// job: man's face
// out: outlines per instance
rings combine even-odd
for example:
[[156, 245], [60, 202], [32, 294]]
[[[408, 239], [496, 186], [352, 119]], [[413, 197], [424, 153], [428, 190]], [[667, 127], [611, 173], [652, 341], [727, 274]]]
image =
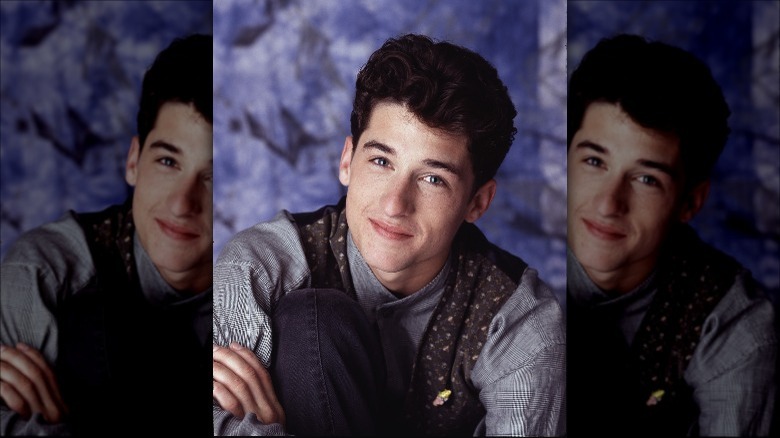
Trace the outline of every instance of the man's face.
[[580, 129], [576, 132], [568, 151], [568, 232], [569, 246], [592, 280], [603, 289], [625, 292], [639, 284], [654, 268], [661, 245], [672, 223], [677, 220], [688, 220], [700, 208], [703, 197], [694, 203], [682, 202], [682, 168], [678, 137], [640, 126], [631, 119], [618, 105], [600, 102], [588, 105]]
[[472, 222], [478, 219], [487, 208], [495, 192], [495, 181], [491, 180], [472, 194], [474, 177], [465, 137], [451, 135], [429, 127], [422, 123], [401, 104], [381, 102], [374, 107], [367, 127], [359, 139], [353, 156], [353, 138], [347, 137], [342, 154], [339, 179], [348, 188], [346, 208], [347, 220], [354, 240], [361, 254], [378, 279], [389, 289], [397, 293], [407, 295], [418, 290], [433, 279], [447, 259], [455, 233], [464, 220]]
[[197, 292], [204, 290], [211, 284], [212, 278], [212, 127], [191, 105], [169, 102], [161, 106], [154, 127], [147, 137], [142, 151], [137, 137], [133, 139], [127, 162], [126, 181], [135, 188], [133, 199], [133, 217], [140, 241], [164, 279], [176, 289]]

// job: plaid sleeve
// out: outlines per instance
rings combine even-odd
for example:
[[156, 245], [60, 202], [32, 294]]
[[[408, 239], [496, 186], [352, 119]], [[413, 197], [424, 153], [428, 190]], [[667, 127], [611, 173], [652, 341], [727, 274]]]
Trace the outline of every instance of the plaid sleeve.
[[[265, 367], [270, 366], [272, 349], [272, 336], [270, 314], [275, 302], [285, 293], [298, 288], [307, 281], [309, 272], [296, 230], [284, 214], [280, 214], [272, 221], [260, 224], [239, 233], [226, 245], [214, 266], [213, 331], [213, 343], [224, 347], [234, 341], [252, 350]], [[283, 431], [280, 424], [263, 425], [252, 415], [238, 420], [215, 404], [214, 409], [214, 435], [276, 435]]]
[[519, 436], [557, 436], [566, 434], [565, 422], [566, 364], [565, 325], [560, 306], [548, 286], [539, 280], [535, 270], [529, 268], [524, 274], [520, 285], [513, 295], [496, 315], [491, 324], [489, 337], [472, 372], [472, 381], [480, 393], [480, 399], [487, 411], [483, 424], [484, 434], [490, 436], [504, 435]]

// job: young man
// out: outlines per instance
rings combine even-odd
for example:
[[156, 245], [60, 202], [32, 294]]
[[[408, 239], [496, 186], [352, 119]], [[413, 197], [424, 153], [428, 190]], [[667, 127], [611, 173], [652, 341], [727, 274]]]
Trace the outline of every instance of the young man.
[[145, 75], [137, 121], [138, 136], [133, 137], [126, 163], [126, 180], [135, 190], [127, 202], [96, 213], [67, 213], [59, 220], [26, 233], [11, 248], [2, 264], [2, 322], [0, 329], [2, 370], [0, 390], [3, 434], [106, 434], [121, 428], [123, 432], [209, 433], [208, 398], [209, 327], [212, 311], [212, 37], [195, 35], [176, 40], [160, 53]]
[[586, 55], [570, 79], [568, 99], [568, 232], [569, 384], [569, 430], [580, 434], [675, 436], [690, 434], [729, 436], [768, 435], [774, 404], [777, 345], [772, 304], [757, 290], [748, 271], [727, 255], [702, 242], [686, 223], [700, 210], [709, 190], [709, 175], [727, 140], [729, 107], [706, 65], [682, 49], [629, 34], [603, 40]]
[[561, 309], [548, 287], [518, 258], [489, 243], [473, 223], [487, 210], [496, 191], [495, 174], [513, 140], [515, 109], [495, 69], [479, 55], [464, 48], [413, 34], [386, 41], [370, 58], [358, 75], [349, 136], [345, 140], [339, 167], [339, 179], [349, 190], [339, 203], [311, 213], [293, 214], [283, 210], [276, 218], [241, 232], [226, 246], [215, 265], [214, 350], [214, 434], [469, 434], [551, 435], [564, 433], [565, 341]]

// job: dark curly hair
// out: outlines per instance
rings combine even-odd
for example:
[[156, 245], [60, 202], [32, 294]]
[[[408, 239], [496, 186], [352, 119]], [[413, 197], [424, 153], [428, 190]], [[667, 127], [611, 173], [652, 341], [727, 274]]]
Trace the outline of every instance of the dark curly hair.
[[387, 101], [402, 104], [427, 126], [466, 137], [475, 177], [474, 191], [495, 176], [513, 141], [516, 130], [512, 121], [517, 113], [505, 86], [498, 76], [496, 69], [480, 55], [468, 49], [445, 42], [435, 42], [428, 36], [410, 34], [387, 40], [380, 49], [374, 52], [357, 76], [356, 90], [351, 117], [351, 132], [353, 140], [353, 154], [360, 136], [367, 126], [373, 109], [378, 102]]
[[689, 190], [708, 178], [726, 143], [730, 130], [728, 123], [730, 111], [720, 87], [714, 79], [708, 66], [687, 51], [659, 42], [651, 42], [641, 36], [622, 34], [601, 41], [585, 55], [570, 79], [568, 91], [568, 111], [567, 134], [569, 146], [581, 123], [588, 105], [596, 101], [618, 104], [635, 122], [644, 127], [676, 135], [680, 142], [680, 150], [685, 176], [685, 189]]
[[142, 148], [149, 133], [154, 127], [160, 107], [167, 102], [178, 102], [193, 105], [197, 112], [208, 122], [212, 123], [213, 100], [212, 87], [212, 35], [195, 34], [182, 38], [178, 38], [171, 42], [169, 46], [158, 54], [155, 60], [144, 76], [137, 120], [137, 131]]

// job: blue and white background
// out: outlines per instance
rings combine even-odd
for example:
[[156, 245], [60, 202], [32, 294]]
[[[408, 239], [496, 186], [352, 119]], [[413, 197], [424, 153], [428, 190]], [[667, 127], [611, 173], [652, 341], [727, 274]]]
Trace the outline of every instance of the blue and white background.
[[374, 0], [254, 1], [222, 0], [214, 2], [214, 63], [215, 257], [231, 235], [260, 221], [269, 219], [280, 210], [309, 211], [335, 202], [346, 192], [337, 179], [338, 162], [345, 137], [349, 134], [349, 120], [357, 71], [386, 39], [406, 33], [421, 33], [461, 45], [480, 53], [496, 67], [518, 110], [516, 140], [498, 174], [498, 193], [488, 213], [476, 223], [494, 243], [524, 258], [561, 295], [565, 288], [565, 198], [566, 194], [565, 141], [565, 2], [561, 0], [459, 0], [455, 1], [413, 0], [381, 1]]
[[124, 164], [135, 128], [143, 74], [159, 52], [176, 37], [198, 32], [212, 33], [212, 1], [176, 1], [128, 2], [106, 1], [81, 2], [69, 1], [4, 1], [0, 3], [0, 255], [4, 255], [9, 247], [22, 232], [59, 218], [66, 210], [95, 211], [123, 201], [131, 191], [124, 179]]
[[732, 132], [713, 174], [710, 194], [703, 209], [692, 222], [702, 238], [734, 257], [751, 270], [754, 276], [767, 290], [775, 304], [780, 303], [780, 1], [612, 1], [568, 1], [568, 76], [586, 52], [602, 38], [622, 32], [639, 34], [689, 50], [709, 65], [716, 80], [721, 86], [732, 111], [729, 121]]
[[370, 54], [389, 37], [408, 32], [423, 33], [474, 49], [496, 66], [518, 108], [516, 141], [498, 175], [499, 191], [490, 212], [477, 223], [493, 242], [526, 259], [560, 295], [565, 287], [565, 90], [567, 77], [586, 50], [604, 36], [619, 32], [633, 32], [677, 44], [694, 52], [711, 66], [731, 105], [733, 133], [715, 172], [710, 199], [694, 223], [704, 238], [743, 261], [777, 301], [780, 290], [780, 54], [780, 1], [706, 2], [606, 2], [522, 0], [365, 0], [161, 1], [145, 2], [5, 1], [0, 2], [0, 256], [23, 231], [57, 218], [67, 209], [93, 211], [123, 200], [130, 191], [124, 180], [124, 162], [134, 128], [142, 75], [157, 53], [176, 36], [199, 31], [214, 32], [215, 255], [235, 232], [272, 217], [280, 208], [305, 212], [336, 201], [344, 192], [337, 179], [337, 163], [349, 122], [355, 75]]

